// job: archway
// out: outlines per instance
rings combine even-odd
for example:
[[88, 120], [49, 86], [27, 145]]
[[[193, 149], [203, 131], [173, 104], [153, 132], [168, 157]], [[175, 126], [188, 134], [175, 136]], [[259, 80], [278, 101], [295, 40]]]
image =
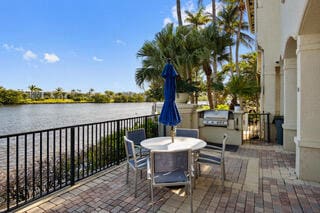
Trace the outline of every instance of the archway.
[[297, 46], [297, 41], [291, 36], [287, 41], [284, 55], [283, 60], [284, 82], [283, 80], [284, 94], [283, 99], [284, 108], [283, 106], [284, 112], [283, 137], [283, 146], [285, 150], [290, 151], [295, 151], [296, 147], [294, 141], [294, 137], [296, 136], [297, 124], [297, 58], [296, 54]]
[[297, 137], [295, 138], [296, 148], [296, 170], [298, 177], [304, 180], [320, 181], [320, 168], [319, 164], [320, 160], [320, 98], [320, 69], [320, 26], [319, 22], [320, 18], [320, 0], [309, 0], [301, 23], [297, 41]]

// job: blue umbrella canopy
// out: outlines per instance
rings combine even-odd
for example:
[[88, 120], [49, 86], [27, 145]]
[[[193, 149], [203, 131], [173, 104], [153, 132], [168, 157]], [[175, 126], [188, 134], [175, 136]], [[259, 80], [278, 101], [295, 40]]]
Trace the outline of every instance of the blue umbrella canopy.
[[177, 107], [175, 103], [176, 81], [176, 76], [177, 78], [178, 74], [171, 63], [169, 61], [165, 66], [162, 72], [162, 76], [165, 80], [164, 89], [164, 95], [165, 99], [159, 119], [159, 120], [162, 124], [171, 126], [175, 126], [181, 122], [181, 120]]

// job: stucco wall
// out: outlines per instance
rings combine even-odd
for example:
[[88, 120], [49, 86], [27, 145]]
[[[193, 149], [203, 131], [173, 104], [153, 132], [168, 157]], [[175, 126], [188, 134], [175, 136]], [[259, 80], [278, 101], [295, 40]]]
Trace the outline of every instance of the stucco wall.
[[261, 104], [263, 112], [270, 112], [271, 114], [275, 114], [275, 67], [280, 65], [276, 63], [280, 58], [280, 6], [279, 0], [269, 0], [267, 1], [258, 1], [256, 11], [256, 19], [257, 23], [256, 28], [257, 43], [260, 49], [262, 49], [262, 58], [263, 62], [261, 80], [264, 84], [264, 88], [268, 88], [264, 90], [264, 97]]
[[280, 11], [281, 17], [280, 15], [281, 29], [281, 42], [280, 40], [281, 46], [281, 55], [283, 56], [285, 51], [286, 43], [290, 36], [294, 37], [296, 40], [296, 38], [298, 34], [301, 23], [302, 18], [304, 14], [305, 9], [307, 2], [306, 0], [286, 0], [284, 4], [280, 3]]

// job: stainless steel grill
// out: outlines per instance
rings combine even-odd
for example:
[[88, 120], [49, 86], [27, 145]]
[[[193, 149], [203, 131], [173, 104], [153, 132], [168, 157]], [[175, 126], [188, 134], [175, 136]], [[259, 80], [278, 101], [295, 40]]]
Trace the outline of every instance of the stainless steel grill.
[[205, 125], [214, 126], [218, 126], [227, 127], [228, 123], [229, 115], [229, 111], [225, 110], [209, 110], [211, 111], [206, 111], [204, 112], [203, 123]]

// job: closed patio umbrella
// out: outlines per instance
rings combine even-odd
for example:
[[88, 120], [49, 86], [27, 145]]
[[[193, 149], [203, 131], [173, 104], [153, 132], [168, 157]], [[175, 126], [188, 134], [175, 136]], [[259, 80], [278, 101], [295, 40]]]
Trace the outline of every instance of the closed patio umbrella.
[[164, 68], [162, 72], [162, 76], [165, 80], [164, 89], [164, 96], [165, 98], [161, 113], [159, 118], [159, 122], [163, 123], [162, 124], [171, 126], [171, 131], [172, 143], [174, 140], [174, 126], [175, 126], [181, 122], [181, 120], [177, 107], [175, 103], [176, 81], [176, 76], [177, 78], [178, 74], [171, 63], [170, 64], [170, 60], [168, 60], [168, 61]]

